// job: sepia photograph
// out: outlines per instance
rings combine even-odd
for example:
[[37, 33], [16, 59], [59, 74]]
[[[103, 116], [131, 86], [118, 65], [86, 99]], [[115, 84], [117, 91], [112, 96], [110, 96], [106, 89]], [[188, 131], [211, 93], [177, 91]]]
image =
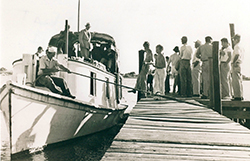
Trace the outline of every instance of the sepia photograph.
[[195, 160], [206, 161], [245, 161], [250, 160], [250, 87], [250, 21], [250, 1], [246, 0], [92, 0], [0, 0], [0, 91], [1, 161], [148, 161]]

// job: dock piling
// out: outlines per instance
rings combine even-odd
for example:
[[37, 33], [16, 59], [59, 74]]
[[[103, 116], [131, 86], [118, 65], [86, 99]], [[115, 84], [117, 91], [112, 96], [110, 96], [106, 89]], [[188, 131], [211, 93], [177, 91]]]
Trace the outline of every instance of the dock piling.
[[213, 62], [213, 77], [211, 77], [213, 80], [213, 95], [214, 105], [215, 111], [219, 112], [221, 115], [222, 113], [221, 99], [220, 82], [220, 78], [219, 61], [219, 52], [218, 47], [219, 49], [219, 43], [218, 41], [214, 41], [212, 44], [213, 48], [212, 52]]
[[[144, 52], [146, 51], [142, 50], [139, 50], [139, 74], [140, 72], [143, 64], [144, 58]], [[142, 93], [139, 91], [138, 90], [137, 101], [139, 101], [142, 97]]]

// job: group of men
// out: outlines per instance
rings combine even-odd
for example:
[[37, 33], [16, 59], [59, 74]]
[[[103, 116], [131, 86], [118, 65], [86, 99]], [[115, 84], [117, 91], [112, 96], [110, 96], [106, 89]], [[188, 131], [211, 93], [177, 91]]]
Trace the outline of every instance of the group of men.
[[[196, 51], [195, 49], [194, 55], [191, 46], [187, 45], [187, 37], [183, 36], [181, 39], [183, 45], [180, 49], [180, 53], [178, 56], [178, 47], [174, 48], [175, 53], [171, 55], [169, 60], [168, 67], [172, 62], [172, 76], [174, 77], [175, 81], [173, 88], [173, 93], [175, 93], [176, 84], [178, 84], [178, 91], [181, 96], [185, 96], [189, 97], [193, 96], [197, 97], [202, 96], [200, 97], [204, 99], [209, 98], [210, 81], [209, 66], [209, 57], [212, 57], [212, 38], [209, 36], [205, 37], [205, 44], [201, 45], [201, 41], [197, 40], [195, 44]], [[220, 62], [220, 68], [221, 90], [221, 94], [222, 98], [228, 98], [232, 97], [234, 101], [239, 101], [243, 100], [243, 91], [241, 70], [242, 58], [244, 50], [240, 43], [241, 36], [237, 34], [233, 38], [234, 49], [232, 49], [227, 39], [228, 38], [222, 38], [221, 41], [222, 48], [220, 50], [220, 56], [219, 54]]]

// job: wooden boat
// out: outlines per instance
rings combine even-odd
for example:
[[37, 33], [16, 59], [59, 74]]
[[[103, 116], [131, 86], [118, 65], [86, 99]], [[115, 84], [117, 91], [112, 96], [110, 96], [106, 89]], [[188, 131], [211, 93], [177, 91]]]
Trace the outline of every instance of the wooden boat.
[[[111, 127], [117, 124], [123, 115], [127, 105], [120, 103], [122, 98], [121, 82], [121, 77], [119, 74], [118, 67], [115, 67], [115, 71], [111, 72], [106, 69], [105, 65], [97, 61], [86, 61], [77, 57], [68, 58], [68, 54], [61, 54], [57, 55], [57, 59], [76, 74], [70, 74], [62, 72], [57, 73], [66, 80], [70, 89], [72, 94], [76, 96], [75, 99], [50, 92], [47, 88], [43, 87], [33, 86], [36, 79], [37, 62], [32, 54], [24, 54], [22, 59], [17, 60], [13, 62], [13, 76], [12, 81], [5, 84], [1, 89], [1, 109], [4, 115], [7, 126], [10, 133], [11, 154], [13, 154], [25, 151], [34, 152], [42, 149], [47, 145], [76, 138], [97, 132]], [[114, 39], [106, 34], [94, 33], [97, 34], [91, 41], [97, 43], [112, 43], [115, 52], [117, 52]]]

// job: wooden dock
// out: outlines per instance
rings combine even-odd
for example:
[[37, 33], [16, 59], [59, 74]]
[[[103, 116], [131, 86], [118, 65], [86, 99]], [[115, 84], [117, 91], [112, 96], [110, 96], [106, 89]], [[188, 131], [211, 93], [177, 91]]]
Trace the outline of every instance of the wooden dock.
[[250, 130], [238, 124], [210, 109], [198, 104], [181, 102], [175, 100], [163, 99], [156, 101], [150, 97], [139, 101], [132, 111], [126, 123], [114, 140], [112, 144], [103, 157], [101, 161], [106, 161], [131, 160], [135, 161], [140, 160], [144, 161], [163, 160], [208, 160], [243, 161], [250, 160]]

